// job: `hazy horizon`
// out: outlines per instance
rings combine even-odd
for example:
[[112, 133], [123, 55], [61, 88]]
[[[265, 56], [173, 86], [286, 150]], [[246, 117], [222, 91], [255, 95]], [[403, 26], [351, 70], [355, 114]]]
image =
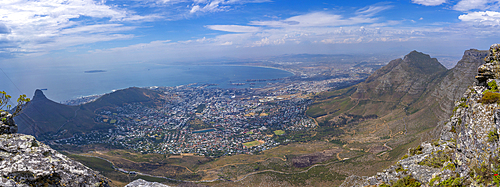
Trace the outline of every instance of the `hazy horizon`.
[[334, 2], [326, 1], [266, 0], [152, 0], [140, 1], [72, 0], [68, 1], [46, 0], [35, 1], [27, 0], [9, 0], [0, 2], [0, 62], [2, 66], [32, 66], [36, 67], [65, 66], [82, 66], [97, 69], [102, 66], [111, 66], [123, 63], [137, 63], [161, 61], [168, 64], [213, 60], [224, 58], [254, 58], [287, 54], [390, 54], [403, 55], [413, 50], [420, 51], [438, 57], [444, 56], [458, 58], [462, 55], [463, 51], [471, 48], [486, 49], [499, 38], [500, 15], [498, 2], [490, 0], [477, 1], [471, 0], [452, 0], [358, 1], [354, 2], [348, 1]]

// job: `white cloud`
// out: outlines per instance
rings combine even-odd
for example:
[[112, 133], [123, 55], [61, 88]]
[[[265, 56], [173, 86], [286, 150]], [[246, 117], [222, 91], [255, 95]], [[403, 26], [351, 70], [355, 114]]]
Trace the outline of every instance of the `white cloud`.
[[115, 22], [126, 22], [151, 21], [162, 17], [158, 15], [137, 15], [133, 12], [115, 7], [106, 5], [103, 1], [98, 2], [91, 0], [16, 0], [8, 1], [4, 0], [0, 2], [0, 23], [4, 25], [11, 32], [0, 38], [12, 44], [11, 47], [6, 49], [15, 53], [20, 50], [24, 52], [33, 53], [44, 53], [51, 50], [64, 49], [65, 47], [96, 42], [130, 38], [134, 35], [129, 35], [117, 34], [117, 32], [134, 29], [136, 27], [126, 26]]
[[363, 16], [358, 16], [345, 19], [340, 15], [331, 14], [324, 12], [316, 12], [307, 14], [296, 16], [279, 21], [251, 21], [250, 24], [253, 25], [267, 26], [276, 27], [320, 27], [333, 26], [354, 25], [364, 23], [371, 23], [375, 22], [376, 18], [371, 18]]
[[183, 5], [189, 9], [183, 9], [182, 6], [175, 7], [182, 10], [176, 10], [176, 11], [190, 13], [188, 14], [217, 12], [226, 11], [232, 9], [239, 5], [250, 3], [260, 3], [269, 2], [272, 0], [134, 0], [139, 4], [143, 6], [154, 7], [162, 7], [174, 5]]
[[488, 11], [481, 11], [479, 12], [473, 12], [465, 14], [459, 16], [459, 19], [465, 22], [470, 23], [477, 25], [488, 26], [499, 26], [500, 24], [500, 12]]
[[210, 29], [215, 30], [229, 32], [257, 32], [261, 29], [258, 27], [250, 26], [232, 25], [207, 25], [206, 27]]
[[467, 11], [475, 9], [478, 9], [483, 10], [487, 8], [487, 4], [491, 2], [494, 2], [494, 0], [462, 0], [456, 4], [453, 8], [454, 10], [463, 11]]
[[422, 5], [427, 6], [435, 6], [440, 5], [447, 2], [445, 1], [447, 0], [412, 0], [413, 3]]

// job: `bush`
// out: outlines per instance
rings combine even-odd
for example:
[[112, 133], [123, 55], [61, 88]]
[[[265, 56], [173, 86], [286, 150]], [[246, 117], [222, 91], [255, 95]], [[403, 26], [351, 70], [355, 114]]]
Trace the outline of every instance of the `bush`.
[[488, 140], [486, 141], [490, 142], [494, 142], [498, 140], [499, 138], [499, 134], [497, 133], [497, 129], [493, 129], [495, 130], [490, 131], [488, 135]]
[[423, 165], [436, 168], [442, 168], [444, 163], [448, 161], [451, 161], [451, 158], [449, 154], [441, 150], [439, 150], [428, 157], [422, 161], [417, 164], [422, 165]]
[[423, 150], [421, 146], [420, 145], [415, 148], [410, 148], [409, 152], [410, 156], [421, 154], [422, 154], [422, 150]]
[[406, 176], [406, 177], [400, 179], [394, 183], [393, 187], [420, 187], [421, 185], [421, 183], [417, 181], [417, 180], [410, 176]]
[[488, 104], [497, 103], [499, 101], [500, 97], [500, 93], [490, 92], [492, 91], [489, 91], [485, 92], [483, 96], [480, 100], [479, 102], [481, 102], [483, 104]]
[[[2, 109], [10, 110], [12, 106], [8, 104], [10, 99], [11, 99], [11, 96], [9, 95], [4, 91], [0, 91], [0, 112], [5, 110]], [[14, 112], [11, 114], [14, 116], [18, 115], [21, 111], [26, 105], [30, 100], [29, 98], [26, 98], [27, 96], [23, 94], [22, 96], [21, 94], [17, 100], [17, 107], [16, 105]]]
[[495, 80], [492, 81], [487, 83], [488, 85], [488, 86], [492, 92], [496, 92], [500, 91], [498, 89], [498, 87]]

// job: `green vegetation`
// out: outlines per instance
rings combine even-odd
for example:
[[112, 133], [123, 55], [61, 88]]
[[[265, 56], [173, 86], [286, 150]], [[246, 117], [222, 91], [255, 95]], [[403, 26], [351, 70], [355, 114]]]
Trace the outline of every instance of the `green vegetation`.
[[495, 80], [492, 81], [487, 83], [489, 88], [490, 88], [489, 90], [493, 92], [497, 92], [499, 91], [498, 88], [497, 84]]
[[486, 91], [483, 96], [480, 100], [481, 103], [484, 104], [488, 104], [497, 103], [499, 101], [500, 97], [500, 93], [490, 92], [491, 91]]
[[419, 165], [423, 165], [436, 168], [442, 168], [444, 163], [448, 161], [451, 161], [451, 158], [448, 153], [445, 152], [441, 150], [439, 150], [428, 157], [424, 160], [418, 163]]
[[479, 166], [475, 166], [471, 167], [471, 170], [469, 174], [477, 183], [488, 184], [489, 184], [493, 181], [494, 173], [489, 166], [487, 166], [484, 162]]
[[[12, 114], [13, 116], [17, 116], [23, 109], [30, 100], [30, 98], [26, 98], [26, 96], [24, 93], [22, 96], [21, 94], [17, 100], [17, 106], [16, 106], [14, 111]], [[12, 97], [9, 95], [4, 91], [0, 91], [0, 112], [3, 111], [4, 111], [4, 106], [6, 110], [10, 110], [12, 106], [8, 104], [10, 103], [9, 102]], [[2, 119], [2, 121], [5, 121], [7, 119]]]
[[462, 103], [461, 104], [460, 102], [459, 107], [468, 108], [468, 105], [464, 102]]
[[409, 151], [410, 156], [419, 155], [417, 154], [422, 154], [422, 150], [423, 150], [421, 146], [419, 145], [415, 148], [410, 148]]
[[448, 163], [444, 168], [443, 166], [443, 170], [447, 169], [452, 171], [455, 170], [455, 164], [454, 164], [450, 162], [451, 163]]
[[198, 105], [198, 106], [196, 110], [196, 113], [202, 113], [203, 111], [206, 107], [206, 105], [205, 104], [202, 104]]
[[428, 184], [430, 185], [428, 186], [434, 186], [434, 184], [436, 181], [440, 181], [441, 179], [441, 177], [439, 176], [435, 176], [437, 177], [432, 178]]
[[[333, 171], [328, 168], [323, 166], [318, 166], [320, 167], [315, 167], [311, 169], [307, 172], [295, 174], [291, 174], [269, 173], [265, 173], [265, 175], [273, 177], [278, 181], [285, 181], [295, 186], [303, 186], [309, 183], [309, 185], [316, 186], [320, 185], [322, 183], [321, 182], [328, 181], [338, 181], [339, 183], [346, 178], [346, 176]], [[320, 182], [320, 183], [316, 184], [316, 182]]]
[[401, 160], [405, 159], [409, 157], [406, 153], [401, 159]]
[[392, 138], [388, 135], [380, 137], [381, 140], [388, 139]]
[[487, 141], [489, 142], [493, 142], [498, 141], [499, 137], [499, 135], [497, 131], [497, 129], [495, 129], [493, 130], [488, 133], [488, 137]]
[[422, 184], [415, 179], [410, 175], [409, 175], [400, 179], [393, 184], [392, 187], [420, 187]]
[[275, 129], [274, 134], [279, 136], [285, 134], [285, 131], [281, 130], [276, 130]]
[[261, 142], [257, 141], [251, 141], [253, 142], [249, 142], [243, 143], [244, 146], [249, 147], [257, 146], [263, 144]]

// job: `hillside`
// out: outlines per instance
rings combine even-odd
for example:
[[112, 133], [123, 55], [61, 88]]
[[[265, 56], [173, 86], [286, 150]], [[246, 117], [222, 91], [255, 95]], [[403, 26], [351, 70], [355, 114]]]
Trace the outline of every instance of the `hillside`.
[[36, 90], [32, 100], [24, 110], [23, 113], [15, 118], [18, 124], [20, 133], [30, 134], [35, 136], [42, 140], [49, 139], [66, 138], [71, 136], [76, 133], [87, 133], [93, 131], [97, 131], [106, 130], [114, 126], [96, 121], [96, 110], [103, 108], [111, 108], [122, 105], [126, 103], [140, 103], [146, 105], [150, 104], [159, 99], [159, 94], [151, 90], [132, 87], [127, 89], [119, 90], [105, 95], [95, 101], [79, 106], [70, 106], [57, 103], [47, 98], [41, 90]]
[[[356, 142], [364, 144], [357, 148], [367, 149], [387, 143], [396, 147], [416, 140], [417, 134], [434, 128], [439, 122], [444, 120], [450, 115], [449, 110], [452, 106], [454, 100], [461, 96], [455, 92], [463, 92], [474, 81], [470, 78], [461, 78], [465, 75], [470, 75], [476, 72], [477, 67], [482, 64], [482, 60], [486, 55], [487, 51], [468, 50], [453, 69], [447, 70], [435, 59], [425, 54], [413, 51], [401, 59], [397, 59], [375, 72], [363, 82], [357, 85], [343, 89], [331, 91], [319, 94], [314, 97], [315, 101], [306, 113], [317, 120], [321, 127], [337, 129], [335, 133], [325, 134], [323, 139], [339, 139], [343, 141], [352, 143]], [[430, 135], [425, 138], [432, 138]]]
[[499, 121], [500, 115], [499, 105], [500, 97], [496, 80], [500, 79], [498, 66], [499, 64], [500, 44], [491, 45], [489, 57], [485, 58], [486, 63], [478, 68], [480, 73], [475, 78], [479, 81], [469, 85], [462, 97], [456, 100], [452, 111], [453, 115], [441, 129], [439, 139], [429, 142], [425, 142], [408, 150], [407, 154], [395, 164], [374, 176], [362, 178], [357, 176], [350, 176], [341, 186], [365, 186], [369, 185], [378, 186], [465, 186], [500, 186], [500, 159], [499, 150], [500, 146], [499, 133], [500, 125]]

